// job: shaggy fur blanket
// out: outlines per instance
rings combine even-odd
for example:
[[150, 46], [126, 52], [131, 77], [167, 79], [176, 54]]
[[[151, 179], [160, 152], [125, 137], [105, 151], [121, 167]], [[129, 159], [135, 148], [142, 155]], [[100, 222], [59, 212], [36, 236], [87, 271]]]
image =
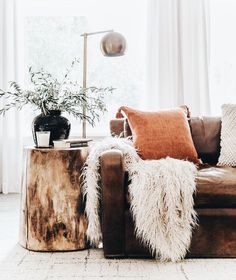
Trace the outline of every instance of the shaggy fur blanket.
[[100, 156], [102, 152], [111, 149], [118, 149], [123, 153], [125, 169], [128, 171], [130, 181], [129, 190], [131, 201], [131, 211], [134, 219], [136, 236], [149, 248], [151, 253], [156, 257], [164, 261], [178, 261], [185, 257], [191, 242], [192, 229], [197, 223], [196, 213], [193, 207], [194, 206], [193, 195], [195, 191], [195, 178], [197, 170], [194, 164], [187, 161], [178, 160], [170, 158], [158, 160], [142, 160], [138, 155], [130, 140], [125, 139], [115, 138], [107, 138], [100, 142], [95, 143], [91, 149], [83, 171], [83, 190], [86, 197], [86, 212], [88, 219], [88, 223], [87, 236], [93, 245], [97, 245], [102, 239], [101, 229], [99, 215], [99, 178]]

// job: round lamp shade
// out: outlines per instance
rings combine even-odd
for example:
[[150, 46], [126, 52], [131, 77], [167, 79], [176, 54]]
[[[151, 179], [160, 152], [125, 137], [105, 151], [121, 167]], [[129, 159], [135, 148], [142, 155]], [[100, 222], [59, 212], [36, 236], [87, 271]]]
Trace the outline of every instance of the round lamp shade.
[[126, 48], [126, 40], [122, 34], [115, 32], [110, 32], [104, 36], [101, 41], [101, 50], [104, 56], [120, 56], [124, 55]]

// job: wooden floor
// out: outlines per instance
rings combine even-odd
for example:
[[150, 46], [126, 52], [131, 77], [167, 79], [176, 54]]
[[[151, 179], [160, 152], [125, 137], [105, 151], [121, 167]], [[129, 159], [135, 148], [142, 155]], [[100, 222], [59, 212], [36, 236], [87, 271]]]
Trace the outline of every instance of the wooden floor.
[[125, 279], [129, 280], [132, 279], [181, 280], [236, 280], [236, 259], [190, 259], [177, 264], [168, 263], [164, 264], [154, 260], [137, 260], [133, 259], [125, 260], [105, 260], [101, 250], [89, 250], [66, 253], [41, 253], [31, 252], [24, 249], [17, 245], [18, 229], [19, 195], [0, 195], [0, 280], [54, 280], [58, 279], [62, 280], [89, 279]]

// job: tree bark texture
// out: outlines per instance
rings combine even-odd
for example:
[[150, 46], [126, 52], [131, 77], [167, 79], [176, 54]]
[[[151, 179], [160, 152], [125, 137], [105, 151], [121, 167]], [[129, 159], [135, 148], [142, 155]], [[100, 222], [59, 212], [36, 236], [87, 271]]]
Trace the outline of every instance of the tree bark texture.
[[86, 237], [87, 222], [84, 210], [85, 207], [81, 190], [81, 184], [80, 180], [81, 170], [88, 154], [88, 148], [60, 149], [47, 149], [25, 148], [24, 153], [24, 167], [22, 183], [21, 204], [20, 244], [27, 249], [37, 251], [61, 251], [85, 249], [87, 244]]

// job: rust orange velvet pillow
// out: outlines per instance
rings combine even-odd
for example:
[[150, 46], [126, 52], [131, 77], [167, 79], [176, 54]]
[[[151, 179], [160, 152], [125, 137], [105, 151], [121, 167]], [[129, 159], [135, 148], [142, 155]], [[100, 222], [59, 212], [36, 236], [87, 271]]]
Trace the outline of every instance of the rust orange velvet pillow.
[[119, 110], [119, 112], [123, 112], [127, 117], [130, 128], [132, 132], [134, 144], [141, 158], [146, 159], [160, 159], [168, 156], [173, 158], [191, 161], [195, 163], [199, 163], [197, 153], [193, 143], [186, 113], [183, 109], [179, 108], [170, 110], [155, 112], [145, 112], [122, 106]]

